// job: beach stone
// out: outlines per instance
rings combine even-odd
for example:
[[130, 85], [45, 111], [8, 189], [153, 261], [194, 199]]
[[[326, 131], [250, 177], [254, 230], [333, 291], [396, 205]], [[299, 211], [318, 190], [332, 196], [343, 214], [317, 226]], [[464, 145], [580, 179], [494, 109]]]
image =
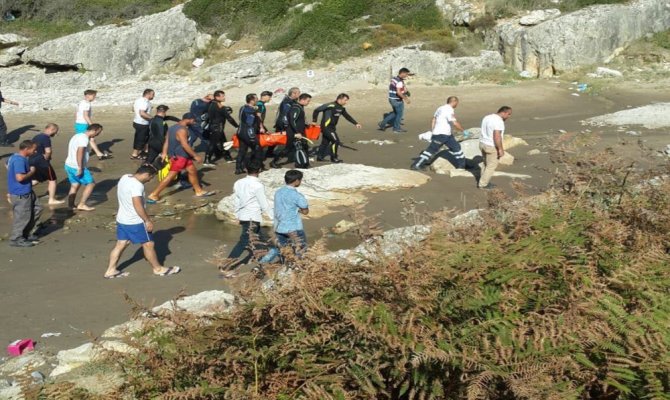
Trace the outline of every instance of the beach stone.
[[43, 355], [35, 351], [31, 351], [16, 357], [10, 358], [4, 363], [0, 365], [0, 374], [11, 376], [26, 375], [46, 365], [47, 361]]
[[430, 169], [437, 174], [442, 175], [450, 175], [450, 172], [456, 168], [450, 161], [442, 157], [437, 157], [430, 165]]
[[603, 67], [598, 67], [595, 72], [596, 76], [601, 77], [613, 77], [618, 78], [623, 77], [623, 73], [617, 70], [612, 69]]
[[532, 149], [534, 150], [530, 150], [527, 154], [527, 155], [532, 156], [541, 154], [541, 151], [537, 149]]
[[23, 59], [43, 66], [71, 67], [88, 71], [103, 72], [109, 77], [118, 77], [147, 72], [163, 66], [169, 61], [192, 57], [196, 49], [206, 43], [207, 39], [198, 32], [195, 21], [188, 19], [182, 11], [184, 5], [179, 5], [166, 11], [134, 19], [123, 25], [107, 25], [69, 35], [46, 42], [24, 53]]
[[545, 10], [534, 10], [519, 19], [519, 25], [530, 26], [536, 25], [540, 23], [557, 17], [561, 15], [560, 9], [547, 9]]
[[586, 65], [608, 62], [634, 40], [644, 37], [646, 34], [664, 31], [670, 28], [670, 4], [665, 0], [637, 0], [620, 4], [608, 4], [591, 6], [528, 27], [520, 25], [520, 19], [513, 19], [500, 24], [487, 35], [487, 42], [490, 48], [500, 49], [506, 64], [513, 66], [518, 71], [528, 70], [538, 77], [548, 77]]
[[69, 372], [93, 361], [101, 354], [100, 350], [95, 347], [93, 343], [87, 343], [76, 348], [60, 351], [57, 355], [58, 364], [55, 369], [51, 372], [50, 377], [55, 377]]
[[336, 234], [341, 234], [345, 233], [354, 229], [357, 225], [355, 222], [346, 220], [341, 220], [332, 228], [332, 232]]
[[416, 245], [427, 237], [431, 230], [431, 227], [426, 225], [414, 225], [416, 226], [403, 227], [385, 231], [381, 237], [376, 239], [371, 239], [359, 245], [353, 249], [340, 250], [329, 254], [326, 258], [344, 261], [351, 263], [358, 263], [378, 257], [377, 249], [381, 250], [382, 255], [387, 257], [399, 253], [408, 246]]
[[217, 40], [217, 44], [221, 46], [226, 48], [230, 48], [235, 42], [227, 37], [227, 33], [224, 33], [218, 37]]
[[138, 349], [120, 341], [110, 340], [112, 341], [104, 341], [100, 342], [100, 347], [106, 351], [124, 354], [136, 354], [138, 351]]
[[22, 393], [21, 388], [18, 384], [11, 385], [5, 381], [0, 381], [0, 399], [7, 400], [24, 400], [24, 397]]
[[[304, 176], [302, 184], [298, 190], [307, 198], [310, 206], [310, 217], [317, 218], [332, 213], [336, 207], [350, 206], [364, 202], [366, 198], [363, 192], [368, 191], [390, 191], [402, 188], [411, 188], [420, 186], [429, 181], [430, 177], [419, 172], [401, 169], [389, 169], [357, 164], [330, 164], [303, 170]], [[273, 169], [260, 174], [259, 178], [265, 185], [267, 198], [272, 206], [275, 191], [284, 186], [284, 175], [288, 169]], [[218, 219], [237, 223], [234, 211], [234, 205], [233, 194], [223, 198], [218, 204], [216, 214]]]
[[15, 65], [21, 63], [21, 56], [27, 49], [27, 47], [21, 46], [13, 46], [0, 51], [0, 67], [7, 67]]
[[195, 295], [184, 297], [176, 301], [176, 306], [172, 300], [153, 308], [153, 312], [169, 312], [177, 309], [182, 310], [197, 316], [206, 316], [229, 311], [235, 300], [235, 296], [224, 291], [216, 290], [212, 290], [199, 293]]
[[505, 153], [503, 157], [499, 158], [499, 165], [508, 166], [509, 166], [513, 165], [515, 158], [514, 156], [509, 153], [510, 152], [505, 151]]
[[138, 319], [134, 319], [118, 325], [113, 326], [104, 331], [101, 337], [104, 338], [123, 338], [128, 336], [141, 330], [142, 328], [142, 321]]
[[25, 42], [29, 40], [28, 38], [17, 34], [11, 33], [7, 33], [5, 34], [0, 34], [0, 47], [9, 47]]

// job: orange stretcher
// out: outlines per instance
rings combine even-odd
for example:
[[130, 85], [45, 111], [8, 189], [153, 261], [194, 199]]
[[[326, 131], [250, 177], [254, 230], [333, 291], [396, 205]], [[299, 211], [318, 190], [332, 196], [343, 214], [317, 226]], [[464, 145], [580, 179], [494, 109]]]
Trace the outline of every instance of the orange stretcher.
[[[260, 134], [258, 135], [259, 139], [259, 143], [261, 147], [266, 147], [282, 145], [287, 145], [287, 135], [283, 132], [277, 132], [279, 133]], [[239, 148], [239, 137], [235, 134], [232, 138], [233, 144], [233, 148]]]
[[321, 132], [321, 127], [318, 125], [311, 125], [306, 127], [305, 132], [305, 136], [309, 139], [313, 141], [318, 140], [320, 136]]

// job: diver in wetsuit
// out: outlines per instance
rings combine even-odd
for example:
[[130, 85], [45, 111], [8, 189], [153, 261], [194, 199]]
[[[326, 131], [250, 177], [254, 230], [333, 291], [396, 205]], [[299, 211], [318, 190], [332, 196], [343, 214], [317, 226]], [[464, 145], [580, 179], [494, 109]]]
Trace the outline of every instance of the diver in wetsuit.
[[225, 92], [218, 90], [213, 95], [214, 99], [210, 104], [208, 110], [209, 129], [211, 133], [209, 140], [208, 150], [204, 160], [204, 164], [213, 164], [218, 158], [223, 157], [225, 161], [229, 162], [233, 161], [229, 151], [223, 149], [223, 143], [227, 141], [224, 130], [226, 122], [227, 121], [236, 128], [240, 128], [238, 124], [231, 115], [232, 109], [224, 105], [225, 99]]
[[[288, 112], [292, 104], [296, 102], [301, 93], [299, 88], [295, 87], [291, 87], [286, 96], [282, 100], [279, 106], [277, 111], [277, 115], [274, 127], [276, 132], [286, 132], [288, 125]], [[266, 153], [266, 158], [273, 158], [274, 154], [275, 146], [269, 146]]]
[[263, 157], [263, 153], [259, 143], [258, 133], [265, 133], [265, 129], [261, 123], [261, 118], [255, 106], [257, 101], [257, 94], [248, 94], [245, 99], [246, 103], [240, 110], [239, 116], [240, 124], [238, 131], [239, 147], [236, 162], [236, 166], [235, 175], [244, 174], [244, 167], [247, 163], [246, 162], [247, 151], [250, 150], [249, 163], [256, 159], [262, 166]]
[[287, 119], [288, 125], [286, 130], [287, 134], [287, 143], [283, 150], [278, 154], [274, 158], [270, 165], [274, 168], [280, 168], [279, 160], [285, 156], [289, 162], [294, 161], [296, 162], [296, 168], [302, 168], [298, 163], [299, 160], [295, 160], [296, 146], [296, 141], [299, 140], [301, 141], [300, 145], [304, 148], [303, 139], [305, 136], [305, 128], [306, 128], [304, 107], [309, 105], [312, 96], [303, 92], [298, 98], [297, 102], [293, 102], [287, 114]]
[[323, 161], [328, 154], [332, 163], [340, 163], [343, 161], [338, 158], [338, 149], [341, 142], [337, 133], [336, 129], [340, 116], [342, 116], [359, 129], [363, 127], [347, 113], [345, 106], [349, 99], [349, 95], [344, 93], [339, 94], [334, 102], [324, 104], [313, 111], [312, 121], [316, 125], [319, 113], [323, 113], [321, 123], [322, 141], [319, 147], [317, 155], [317, 161]]

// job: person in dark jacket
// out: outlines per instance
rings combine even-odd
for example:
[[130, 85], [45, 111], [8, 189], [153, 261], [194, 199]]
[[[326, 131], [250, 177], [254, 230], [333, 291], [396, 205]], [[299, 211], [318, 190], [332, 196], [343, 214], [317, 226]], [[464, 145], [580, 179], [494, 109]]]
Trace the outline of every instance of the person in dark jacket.
[[213, 98], [211, 94], [206, 94], [202, 99], [196, 99], [191, 103], [189, 112], [196, 117], [196, 123], [188, 127], [189, 135], [188, 141], [192, 148], [197, 139], [200, 139], [203, 144], [207, 145], [207, 139], [205, 136], [205, 131], [203, 127], [203, 115], [206, 114], [210, 104]]
[[256, 160], [262, 164], [263, 158], [263, 154], [259, 142], [258, 133], [266, 133], [261, 121], [261, 117], [256, 108], [257, 98], [257, 94], [248, 94], [245, 99], [246, 103], [240, 110], [239, 116], [240, 124], [238, 131], [239, 147], [236, 162], [236, 167], [235, 174], [239, 175], [245, 172], [244, 167], [247, 163], [247, 152], [250, 150], [249, 162]]
[[[289, 89], [288, 93], [281, 102], [279, 106], [277, 111], [277, 115], [274, 127], [276, 132], [285, 132], [289, 123], [287, 118], [288, 112], [292, 104], [296, 102], [301, 93], [299, 88], [293, 87]], [[275, 146], [271, 146], [267, 148], [265, 158], [273, 158], [274, 156]]]
[[306, 124], [304, 107], [308, 106], [311, 100], [312, 96], [306, 93], [302, 93], [298, 98], [298, 101], [292, 104], [287, 114], [287, 143], [283, 151], [276, 155], [270, 165], [274, 168], [280, 168], [279, 160], [285, 156], [290, 163], [295, 158], [296, 146], [296, 140], [304, 140]]
[[178, 122], [179, 118], [167, 116], [166, 114], [169, 109], [167, 105], [162, 104], [157, 107], [155, 116], [151, 119], [149, 127], [148, 156], [147, 157], [146, 162], [152, 165], [158, 169], [162, 168], [165, 156], [159, 157], [163, 152], [163, 145], [165, 141], [165, 136], [167, 132], [167, 121], [170, 120]]
[[332, 163], [337, 163], [343, 162], [338, 157], [338, 149], [341, 142], [337, 133], [336, 129], [340, 116], [342, 116], [359, 129], [363, 127], [347, 113], [345, 106], [349, 99], [349, 95], [344, 93], [339, 94], [334, 102], [324, 104], [314, 110], [312, 118], [314, 124], [316, 125], [319, 113], [323, 113], [321, 124], [322, 141], [319, 147], [317, 155], [317, 161], [323, 161], [328, 154]]
[[227, 120], [234, 128], [239, 128], [239, 124], [234, 119], [231, 115], [232, 108], [224, 105], [226, 96], [224, 92], [219, 90], [214, 92], [213, 99], [209, 106], [208, 115], [209, 129], [211, 133], [209, 140], [209, 146], [204, 161], [204, 165], [213, 165], [218, 158], [223, 157], [225, 161], [230, 162], [234, 161], [229, 151], [223, 149], [223, 143], [227, 141], [224, 129]]

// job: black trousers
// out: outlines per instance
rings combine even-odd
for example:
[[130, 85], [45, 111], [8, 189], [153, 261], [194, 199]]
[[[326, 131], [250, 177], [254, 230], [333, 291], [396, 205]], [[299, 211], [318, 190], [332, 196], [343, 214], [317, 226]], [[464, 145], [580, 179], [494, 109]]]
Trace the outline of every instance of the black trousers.
[[149, 125], [144, 125], [133, 123], [133, 126], [135, 130], [133, 146], [133, 150], [143, 151], [148, 142], [149, 138], [149, 132], [150, 128]]
[[2, 115], [0, 113], [0, 144], [2, 144], [6, 143], [8, 139], [7, 136], [7, 126]]
[[147, 163], [151, 164], [158, 169], [162, 168], [163, 164], [162, 164], [164, 160], [158, 160], [159, 156], [162, 152], [163, 146], [163, 142], [153, 138], [148, 141], [148, 148]]
[[208, 149], [206, 155], [211, 161], [211, 157], [219, 157], [227, 153], [223, 148], [223, 144], [227, 141], [226, 138], [225, 133], [221, 127], [212, 126], [211, 134], [209, 140]]
[[317, 157], [320, 159], [324, 159], [326, 156], [330, 156], [331, 160], [338, 158], [338, 149], [341, 142], [335, 130], [323, 130], [322, 135], [322, 141], [318, 149]]
[[[236, 160], [236, 170], [244, 170], [246, 166], [246, 163], [251, 161], [256, 160], [262, 164], [264, 157], [262, 149], [259, 144], [257, 138], [252, 139], [247, 135], [243, 133], [238, 134], [239, 144], [238, 152]], [[247, 157], [247, 153], [250, 152], [248, 159]]]
[[295, 150], [296, 152], [295, 143], [295, 133], [287, 132], [287, 143], [281, 151], [277, 152], [275, 150], [274, 160], [272, 160], [276, 163], [282, 158], [287, 158], [287, 162], [295, 161]]

